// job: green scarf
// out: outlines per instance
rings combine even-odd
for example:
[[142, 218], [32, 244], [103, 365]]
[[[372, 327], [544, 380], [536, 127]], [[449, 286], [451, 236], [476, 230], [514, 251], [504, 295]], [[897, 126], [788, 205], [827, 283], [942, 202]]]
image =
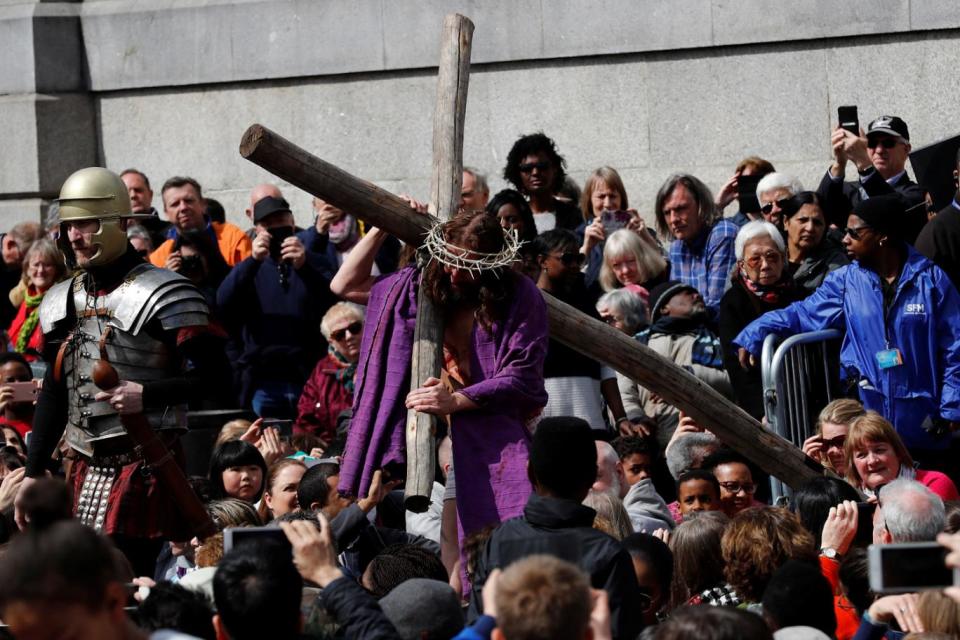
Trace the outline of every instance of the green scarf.
[[16, 352], [23, 353], [26, 349], [31, 337], [39, 322], [39, 307], [45, 292], [40, 292], [32, 296], [27, 292], [25, 294], [24, 303], [29, 311], [21, 327], [14, 347]]

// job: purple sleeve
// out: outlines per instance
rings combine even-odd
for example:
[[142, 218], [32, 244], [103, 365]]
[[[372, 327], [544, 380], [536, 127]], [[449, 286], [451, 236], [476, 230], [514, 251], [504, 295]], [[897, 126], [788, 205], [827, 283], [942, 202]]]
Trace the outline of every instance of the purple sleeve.
[[497, 364], [495, 372], [488, 378], [459, 390], [467, 397], [481, 406], [496, 403], [499, 411], [507, 407], [516, 408], [521, 414], [545, 406], [547, 399], [543, 377], [543, 369], [548, 340], [548, 329], [546, 305], [540, 293], [531, 282], [524, 277], [519, 283], [515, 292], [516, 297], [508, 313], [502, 335], [498, 341], [495, 354], [478, 354], [479, 358], [490, 357], [495, 358]]

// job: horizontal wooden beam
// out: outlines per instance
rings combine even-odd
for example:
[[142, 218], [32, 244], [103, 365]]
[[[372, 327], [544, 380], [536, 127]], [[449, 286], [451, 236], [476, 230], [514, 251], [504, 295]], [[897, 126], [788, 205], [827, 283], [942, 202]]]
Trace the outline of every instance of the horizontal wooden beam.
[[[778, 478], [793, 488], [824, 473], [823, 467], [802, 453], [800, 449], [784, 439], [763, 429], [756, 420], [691, 374], [630, 337], [543, 292], [548, 307], [551, 336], [586, 356], [606, 364], [638, 382], [712, 431], [724, 442], [745, 456], [765, 472]], [[390, 233], [409, 244], [419, 245], [436, 218], [414, 212], [404, 200], [313, 155], [265, 127], [255, 124], [245, 132], [240, 145], [240, 155], [288, 182]]]

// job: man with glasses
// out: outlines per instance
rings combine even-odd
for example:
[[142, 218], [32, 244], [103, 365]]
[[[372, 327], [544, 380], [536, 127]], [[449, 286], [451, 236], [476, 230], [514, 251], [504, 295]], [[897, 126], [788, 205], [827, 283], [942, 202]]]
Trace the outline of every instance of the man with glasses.
[[[832, 133], [831, 140], [834, 160], [820, 184], [818, 192], [824, 201], [824, 210], [829, 223], [841, 228], [845, 225], [847, 216], [857, 204], [871, 197], [897, 193], [903, 198], [906, 211], [902, 219], [903, 239], [912, 245], [926, 221], [923, 192], [918, 184], [912, 181], [906, 171], [905, 166], [911, 147], [907, 124], [898, 116], [880, 116], [869, 124], [866, 135], [856, 135], [838, 126]], [[853, 163], [859, 174], [858, 181], [844, 182], [847, 162]]]

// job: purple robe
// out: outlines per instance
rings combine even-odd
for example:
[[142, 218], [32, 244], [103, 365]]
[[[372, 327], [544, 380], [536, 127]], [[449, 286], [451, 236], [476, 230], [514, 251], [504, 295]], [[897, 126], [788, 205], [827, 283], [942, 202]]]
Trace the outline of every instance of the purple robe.
[[[451, 418], [454, 465], [456, 470], [458, 515], [465, 535], [521, 514], [531, 490], [526, 471], [530, 434], [525, 422], [545, 405], [547, 397], [543, 381], [543, 366], [548, 340], [547, 308], [538, 289], [530, 279], [510, 272], [504, 277], [515, 277], [514, 293], [507, 315], [488, 330], [475, 322], [471, 338], [470, 384], [458, 391], [480, 406], [476, 410], [454, 413]], [[410, 364], [416, 318], [418, 271], [412, 266], [377, 280], [371, 291], [356, 380], [354, 411], [340, 475], [339, 491], [349, 495], [366, 495], [374, 472], [385, 465], [405, 462], [405, 398], [410, 386]]]

